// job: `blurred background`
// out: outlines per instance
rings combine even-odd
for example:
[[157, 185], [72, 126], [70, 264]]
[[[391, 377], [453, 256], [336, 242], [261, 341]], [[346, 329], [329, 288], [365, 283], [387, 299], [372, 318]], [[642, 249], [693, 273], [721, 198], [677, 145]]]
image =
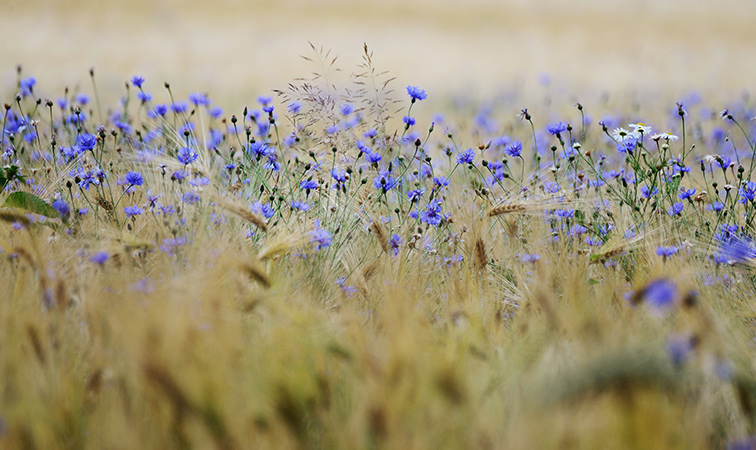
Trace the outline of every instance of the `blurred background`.
[[93, 66], [106, 102], [121, 96], [123, 83], [137, 73], [147, 78], [146, 88], [156, 94], [168, 80], [179, 94], [205, 90], [222, 106], [236, 110], [298, 77], [305, 77], [318, 68], [299, 56], [314, 56], [308, 41], [339, 56], [337, 64], [348, 75], [361, 61], [363, 42], [374, 52], [374, 65], [398, 78], [396, 89], [410, 84], [420, 86], [436, 97], [463, 92], [479, 97], [506, 89], [558, 89], [577, 92], [631, 92], [676, 97], [695, 91], [732, 97], [752, 85], [755, 73], [756, 0], [678, 0], [656, 1], [578, 0], [567, 2], [552, 0], [465, 0], [383, 0], [379, 1], [309, 0], [246, 1], [238, 0], [54, 0], [0, 1], [1, 84], [3, 99], [16, 79], [15, 66], [22, 63], [25, 74], [37, 77], [37, 95], [56, 97], [67, 86], [91, 93], [88, 71]]

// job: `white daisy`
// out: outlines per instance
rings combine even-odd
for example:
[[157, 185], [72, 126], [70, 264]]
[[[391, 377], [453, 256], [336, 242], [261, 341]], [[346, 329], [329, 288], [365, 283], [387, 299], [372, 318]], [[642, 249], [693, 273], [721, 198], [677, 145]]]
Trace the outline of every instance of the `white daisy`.
[[626, 138], [630, 136], [630, 132], [629, 131], [625, 129], [620, 127], [621, 128], [616, 128], [612, 131], [611, 135], [615, 140], [623, 142]]
[[643, 135], [649, 135], [653, 129], [651, 127], [646, 125], [642, 123], [636, 123], [634, 124], [628, 124], [629, 127], [633, 128], [631, 135], [639, 140]]

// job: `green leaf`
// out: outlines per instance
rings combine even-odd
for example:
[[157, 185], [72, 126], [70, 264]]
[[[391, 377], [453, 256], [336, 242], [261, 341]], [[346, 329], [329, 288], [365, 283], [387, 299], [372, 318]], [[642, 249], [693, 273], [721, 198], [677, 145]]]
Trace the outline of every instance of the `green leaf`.
[[48, 217], [53, 218], [59, 217], [59, 213], [55, 209], [40, 198], [32, 194], [25, 192], [15, 192], [10, 194], [3, 205], [5, 207], [12, 207], [17, 208]]

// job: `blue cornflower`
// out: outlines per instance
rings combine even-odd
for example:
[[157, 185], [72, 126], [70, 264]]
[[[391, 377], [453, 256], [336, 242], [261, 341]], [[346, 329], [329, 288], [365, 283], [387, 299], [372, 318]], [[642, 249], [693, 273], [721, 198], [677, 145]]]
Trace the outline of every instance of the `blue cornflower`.
[[223, 113], [223, 109], [220, 107], [215, 107], [211, 108], [208, 112], [211, 117], [217, 119], [221, 117]]
[[350, 104], [349, 103], [341, 104], [340, 111], [343, 116], [346, 116], [350, 114], [354, 111], [354, 107]]
[[315, 223], [315, 229], [309, 232], [310, 239], [312, 243], [316, 244], [315, 250], [318, 251], [327, 247], [332, 244], [332, 235], [326, 230], [320, 227], [320, 221], [316, 220]]
[[662, 278], [654, 280], [649, 283], [643, 288], [639, 294], [639, 300], [644, 300], [653, 308], [660, 310], [668, 309], [673, 306], [678, 293], [675, 283], [667, 279]]
[[275, 210], [271, 206], [270, 202], [263, 204], [259, 201], [254, 202], [256, 203], [249, 205], [253, 212], [263, 215], [266, 219], [270, 219], [275, 214]]
[[267, 160], [263, 165], [263, 169], [264, 168], [268, 170], [276, 171], [280, 170], [280, 163], [277, 162], [277, 157], [275, 153], [272, 152], [266, 156]]
[[187, 112], [188, 108], [188, 103], [181, 101], [183, 102], [176, 102], [172, 104], [171, 108], [174, 113], [179, 114]]
[[68, 204], [62, 199], [57, 199], [52, 203], [52, 207], [56, 210], [63, 221], [66, 222], [70, 216], [70, 208]]
[[545, 192], [553, 194], [560, 192], [561, 188], [559, 184], [555, 182], [551, 181], [548, 181], [544, 182], [544, 188]]
[[142, 86], [145, 80], [143, 77], [135, 75], [131, 79], [131, 83], [138, 88], [141, 89]]
[[291, 208], [296, 210], [305, 212], [309, 210], [310, 209], [310, 205], [306, 203], [296, 200], [292, 202], [291, 202], [290, 206]]
[[182, 181], [187, 178], [190, 174], [188, 171], [180, 170], [174, 172], [171, 176], [172, 180], [178, 181]]
[[440, 189], [445, 188], [443, 187], [448, 187], [449, 183], [449, 181], [447, 177], [439, 176], [438, 177], [434, 177], [433, 182], [434, 180], [434, 185]]
[[537, 254], [522, 254], [518, 256], [520, 257], [519, 258], [522, 263], [534, 263], [541, 259], [541, 256]]
[[684, 186], [681, 190], [680, 195], [679, 193], [678, 197], [680, 200], [684, 200], [688, 199], [694, 195], [696, 191], [696, 189], [695, 188], [691, 189], [685, 189]]
[[206, 106], [210, 104], [210, 101], [204, 93], [193, 93], [188, 95], [188, 101], [197, 106]]
[[274, 106], [272, 105], [267, 105], [269, 106], [265, 106], [261, 109], [267, 114], [272, 114], [274, 110]]
[[152, 94], [146, 92], [140, 91], [138, 92], [137, 93], [137, 97], [142, 103], [146, 103], [151, 101], [153, 97], [152, 98]]
[[199, 202], [200, 198], [198, 194], [194, 191], [187, 191], [189, 192], [185, 192], [182, 196], [182, 201], [189, 204], [193, 204]]
[[569, 233], [570, 236], [580, 235], [588, 231], [589, 230], [585, 227], [579, 224], [575, 224], [570, 228]]
[[143, 211], [139, 206], [135, 205], [134, 206], [130, 206], [124, 207], [124, 212], [126, 213], [127, 217], [138, 216], [136, 215], [141, 215]]
[[133, 171], [126, 173], [124, 180], [130, 186], [141, 186], [143, 183], [143, 177], [141, 173]]
[[374, 187], [378, 190], [381, 190], [384, 194], [394, 188], [397, 184], [397, 180], [391, 176], [390, 172], [386, 170], [382, 170], [378, 177], [374, 178], [373, 183]]
[[382, 159], [382, 155], [376, 152], [369, 152], [371, 153], [366, 153], [366, 160], [371, 164], [375, 164], [379, 163]]
[[739, 193], [741, 196], [740, 202], [744, 204], [749, 202], [753, 202], [756, 197], [756, 183], [750, 181], [747, 182], [739, 188]]
[[652, 191], [648, 186], [644, 185], [640, 189], [642, 197], [646, 198], [647, 199], [651, 197], [656, 195], [658, 192], [658, 188], [654, 187]]
[[339, 131], [339, 126], [338, 124], [334, 124], [326, 128], [326, 133], [330, 135], [335, 134]]
[[623, 153], [627, 153], [632, 154], [635, 150], [638, 143], [637, 139], [633, 137], [626, 137], [625, 139], [618, 142], [616, 146], [618, 152]]
[[99, 251], [94, 254], [89, 258], [90, 262], [97, 264], [101, 266], [106, 262], [109, 257], [109, 254], [105, 251]]
[[505, 154], [506, 154], [511, 157], [519, 157], [521, 154], [523, 147], [521, 142], [519, 141], [515, 141], [510, 144], [511, 145], [506, 146], [504, 150]]
[[271, 103], [273, 99], [271, 98], [273, 97], [265, 96], [258, 96], [257, 101], [263, 106], [265, 106]]
[[404, 116], [403, 119], [403, 121], [406, 125], [408, 127], [415, 125], [416, 121], [415, 119], [409, 116]]
[[475, 157], [475, 152], [472, 148], [468, 148], [467, 150], [462, 153], [459, 153], [456, 160], [458, 164], [472, 164]]
[[684, 206], [685, 205], [681, 202], [677, 202], [673, 204], [671, 208], [667, 211], [670, 216], [680, 215], [683, 210]]
[[159, 104], [154, 106], [154, 111], [157, 115], [164, 116], [167, 114], [168, 110], [168, 106], [164, 104]]
[[720, 201], [716, 201], [706, 207], [707, 210], [710, 210], [715, 212], [719, 212], [724, 208], [724, 204]]
[[20, 80], [20, 88], [22, 97], [30, 96], [32, 95], [33, 87], [36, 83], [36, 79], [33, 77], [30, 77]]
[[420, 197], [421, 198], [425, 191], [425, 189], [414, 189], [407, 192], [408, 199], [409, 199], [411, 203], [415, 203], [419, 201]]
[[256, 160], [260, 161], [259, 160], [266, 156], [273, 151], [266, 143], [258, 141], [248, 144], [247, 151], [250, 156], [254, 156]]
[[411, 102], [419, 101], [423, 100], [427, 98], [426, 92], [418, 87], [414, 86], [407, 86], [407, 93], [411, 98]]
[[371, 139], [377, 136], [377, 130], [375, 129], [371, 129], [367, 131], [362, 135], [367, 139]]
[[575, 214], [575, 210], [571, 209], [557, 209], [555, 210], [554, 211], [554, 215], [563, 219], [570, 218], [574, 217]]
[[349, 286], [344, 283], [346, 283], [346, 279], [345, 277], [341, 277], [337, 279], [336, 284], [340, 286], [343, 291], [347, 293], [350, 297], [353, 293], [357, 292], [357, 288], [353, 286]]
[[559, 135], [567, 130], [567, 124], [564, 123], [560, 121], [554, 124], [547, 126], [547, 131], [551, 134], [557, 137], [561, 137]]
[[678, 252], [679, 248], [675, 246], [666, 247], [662, 246], [658, 246], [656, 250], [656, 255], [661, 256], [665, 259], [676, 254]]
[[756, 249], [748, 236], [739, 236], [735, 235], [721, 243], [719, 254], [715, 255], [715, 261], [718, 263], [723, 263], [732, 265], [737, 264], [747, 264], [752, 262], [756, 256]]
[[82, 133], [78, 136], [76, 146], [79, 154], [84, 152], [93, 150], [97, 143], [97, 138], [93, 135], [86, 133]]
[[318, 189], [319, 185], [317, 181], [309, 179], [310, 180], [304, 180], [300, 181], [300, 188], [304, 190], [308, 193], [312, 190]]
[[334, 167], [331, 171], [331, 176], [335, 181], [333, 188], [339, 190], [343, 188], [345, 181], [346, 183], [346, 178], [347, 174], [344, 170], [340, 170]]
[[403, 244], [403, 240], [400, 236], [396, 234], [392, 234], [388, 241], [389, 246], [392, 250], [393, 256], [397, 256], [400, 250], [400, 246]]
[[83, 106], [88, 104], [90, 100], [90, 98], [88, 95], [81, 93], [75, 95], [74, 100]]
[[443, 218], [441, 204], [435, 199], [428, 203], [426, 210], [420, 213], [420, 219], [422, 223], [424, 223], [435, 226], [438, 226]]
[[187, 165], [197, 160], [198, 154], [191, 149], [187, 147], [181, 147], [177, 152], [177, 157], [178, 161], [184, 165]]

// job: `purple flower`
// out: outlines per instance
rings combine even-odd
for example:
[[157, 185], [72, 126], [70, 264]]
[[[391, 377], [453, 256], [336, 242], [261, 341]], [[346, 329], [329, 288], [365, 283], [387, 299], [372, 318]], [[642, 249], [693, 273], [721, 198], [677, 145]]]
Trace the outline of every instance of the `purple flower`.
[[424, 223], [435, 226], [438, 226], [441, 222], [443, 218], [441, 204], [435, 199], [428, 203], [426, 210], [420, 213], [420, 219], [422, 223]]
[[756, 197], [756, 183], [749, 181], [740, 187], [739, 192], [742, 198], [740, 200], [741, 203], [745, 204], [749, 202], [753, 202]]
[[551, 134], [555, 136], [559, 137], [561, 133], [565, 132], [567, 129], [567, 124], [564, 123], [560, 121], [554, 124], [547, 126], [547, 131]]
[[142, 86], [145, 80], [143, 77], [135, 75], [131, 79], [131, 83], [138, 88], [141, 89]]
[[523, 147], [522, 148], [522, 143], [518, 141], [516, 141], [505, 147], [504, 151], [508, 156], [513, 157], [519, 157], [521, 154]]
[[319, 185], [317, 181], [313, 180], [309, 179], [311, 180], [302, 180], [300, 183], [300, 188], [308, 192], [312, 190], [318, 189]]
[[204, 93], [191, 93], [193, 94], [189, 94], [188, 99], [191, 103], [197, 106], [206, 106], [210, 104], [210, 101]]
[[732, 265], [737, 264], [749, 264], [756, 256], [756, 250], [751, 240], [748, 236], [739, 236], [735, 235], [721, 243], [719, 254], [715, 255], [715, 261], [719, 263], [723, 263]]
[[346, 103], [341, 105], [340, 110], [341, 114], [345, 116], [351, 114], [354, 110], [353, 106], [350, 104]]
[[425, 189], [414, 189], [407, 192], [408, 199], [409, 199], [411, 203], [415, 203], [419, 201], [420, 197], [421, 198], [425, 191]]
[[378, 190], [382, 191], [382, 193], [386, 193], [392, 189], [397, 185], [397, 180], [391, 176], [391, 175], [386, 169], [380, 172], [378, 177], [374, 178], [373, 183], [374, 187]]
[[403, 121], [406, 125], [408, 127], [415, 125], [416, 121], [414, 118], [408, 116], [404, 116], [403, 119]]
[[472, 148], [468, 148], [467, 150], [462, 153], [459, 153], [456, 160], [458, 164], [472, 164], [475, 157], [475, 152]]
[[423, 100], [427, 98], [426, 92], [418, 87], [414, 86], [407, 86], [407, 93], [411, 98], [411, 102], [419, 101]]
[[315, 244], [315, 250], [318, 251], [327, 247], [332, 244], [332, 236], [327, 230], [320, 228], [320, 221], [316, 220], [315, 223], [315, 229], [309, 232], [311, 242]]
[[86, 151], [90, 151], [93, 150], [97, 143], [97, 137], [87, 133], [83, 133], [78, 136], [76, 145], [78, 153], [82, 153]]
[[676, 254], [678, 252], [679, 248], [675, 246], [666, 247], [662, 246], [658, 246], [656, 250], [656, 255], [661, 256], [665, 259]]
[[65, 223], [70, 216], [70, 208], [68, 204], [64, 200], [60, 199], [56, 199], [52, 204], [52, 206], [58, 213], [61, 218]]
[[103, 266], [109, 257], [108, 253], [104, 251], [99, 251], [101, 252], [97, 252], [90, 257], [90, 262]]
[[696, 188], [690, 189], [681, 188], [681, 191], [678, 197], [680, 200], [684, 200], [688, 199], [694, 195], [696, 191]]
[[668, 309], [673, 306], [678, 293], [675, 283], [667, 279], [655, 279], [646, 285], [639, 294], [641, 299], [645, 300], [653, 309], [662, 310]]
[[400, 250], [400, 246], [403, 244], [403, 240], [400, 236], [396, 234], [392, 234], [388, 241], [389, 246], [392, 250], [393, 256], [397, 256]]
[[139, 206], [135, 205], [134, 206], [130, 206], [124, 207], [124, 212], [126, 213], [127, 217], [138, 216], [136, 215], [141, 215], [143, 211]]
[[682, 202], [677, 202], [672, 205], [672, 207], [667, 211], [670, 216], [672, 216], [679, 215], [683, 210], [684, 206]]
[[141, 186], [143, 183], [143, 177], [141, 173], [133, 171], [126, 173], [124, 180], [130, 186]]
[[187, 147], [181, 147], [177, 152], [177, 158], [180, 163], [187, 165], [197, 160], [198, 154], [191, 149]]

